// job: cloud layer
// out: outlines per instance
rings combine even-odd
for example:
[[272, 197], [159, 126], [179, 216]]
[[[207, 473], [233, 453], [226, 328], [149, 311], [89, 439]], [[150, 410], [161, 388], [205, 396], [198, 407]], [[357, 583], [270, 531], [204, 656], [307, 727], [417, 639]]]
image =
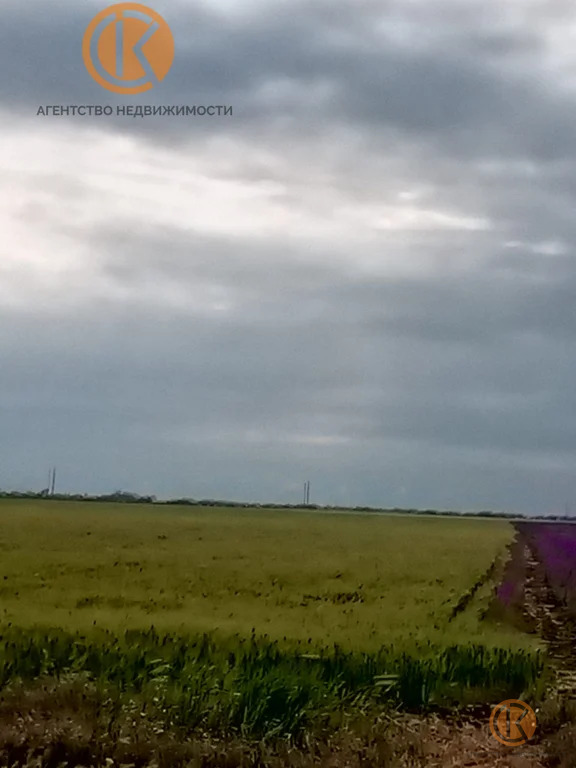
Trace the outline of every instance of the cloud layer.
[[[576, 12], [568, 2], [444, 0], [192, 3], [169, 0], [155, 7], [171, 24], [177, 44], [174, 68], [161, 86], [146, 96], [116, 97], [95, 85], [83, 67], [79, 50], [84, 29], [102, 4], [60, 2], [49, 14], [39, 5], [7, 2], [2, 19], [8, 43], [0, 53], [0, 225], [0, 487], [43, 487], [49, 464], [58, 464], [62, 489], [98, 492], [120, 488], [170, 495], [298, 502], [305, 478], [311, 480], [313, 502], [535, 511], [576, 510], [576, 484], [571, 471], [576, 458], [574, 205], [576, 62], [572, 41]], [[231, 104], [235, 114], [225, 118], [46, 118], [35, 115], [40, 104]]]

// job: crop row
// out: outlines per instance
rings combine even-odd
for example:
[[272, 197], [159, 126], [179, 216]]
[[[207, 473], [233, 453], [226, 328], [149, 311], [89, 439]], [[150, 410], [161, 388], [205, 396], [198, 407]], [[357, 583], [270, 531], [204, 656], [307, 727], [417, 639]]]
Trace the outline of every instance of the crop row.
[[31, 680], [48, 676], [59, 678], [69, 674], [87, 677], [95, 685], [112, 688], [123, 695], [140, 697], [144, 707], [171, 725], [222, 733], [237, 733], [247, 736], [279, 735], [292, 737], [314, 723], [328, 723], [335, 713], [362, 711], [375, 704], [414, 709], [454, 702], [476, 690], [478, 701], [486, 702], [486, 694], [517, 697], [536, 683], [543, 669], [542, 657], [534, 653], [473, 645], [439, 649], [427, 646], [420, 656], [409, 655], [390, 645], [373, 654], [344, 652], [336, 646], [311, 654], [307, 645], [299, 642], [290, 651], [260, 637], [219, 639], [206, 635], [189, 638], [158, 634], [154, 631], [127, 632], [121, 637], [105, 632], [95, 638], [59, 631], [33, 631], [10, 628], [0, 638], [0, 688], [15, 680]]

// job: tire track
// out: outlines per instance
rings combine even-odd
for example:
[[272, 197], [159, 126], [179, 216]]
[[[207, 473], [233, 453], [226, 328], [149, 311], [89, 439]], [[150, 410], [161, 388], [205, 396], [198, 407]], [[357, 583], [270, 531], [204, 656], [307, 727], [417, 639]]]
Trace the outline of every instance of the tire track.
[[576, 700], [576, 622], [566, 607], [557, 597], [547, 579], [545, 568], [534, 549], [529, 543], [525, 543], [524, 554], [527, 570], [525, 590], [524, 612], [528, 620], [532, 622], [535, 628], [545, 645], [547, 655], [553, 675], [552, 687], [559, 694], [572, 700]]

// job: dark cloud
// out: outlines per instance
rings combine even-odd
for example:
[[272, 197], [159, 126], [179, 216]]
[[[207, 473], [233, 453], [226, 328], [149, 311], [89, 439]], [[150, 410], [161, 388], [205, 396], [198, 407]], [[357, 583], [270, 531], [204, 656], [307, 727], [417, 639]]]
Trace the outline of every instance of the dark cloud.
[[[546, 287], [546, 301], [528, 282], [522, 287], [523, 269], [502, 282], [498, 266], [447, 278], [358, 280], [351, 284], [333, 265], [293, 271], [288, 255], [279, 258], [280, 268], [270, 275], [264, 253], [239, 253], [234, 244], [165, 234], [163, 240], [131, 241], [139, 260], [133, 260], [126, 239], [107, 238], [102, 270], [109, 280], [129, 286], [133, 295], [120, 305], [90, 306], [75, 315], [73, 326], [64, 314], [38, 328], [34, 314], [4, 319], [3, 359], [10, 362], [3, 379], [2, 396], [8, 428], [19, 413], [31, 435], [44, 424], [59, 455], [76, 467], [65, 441], [71, 438], [91, 455], [113, 442], [112, 457], [123, 444], [127, 452], [119, 477], [138, 477], [139, 461], [153, 462], [154, 449], [189, 456], [192, 464], [208, 467], [211, 461], [223, 467], [226, 488], [241, 488], [229, 479], [244, 465], [249, 476], [266, 471], [277, 477], [284, 462], [291, 478], [309, 456], [329, 487], [340, 468], [350, 465], [351, 484], [363, 498], [376, 502], [382, 492], [374, 481], [360, 491], [362, 474], [388, 465], [395, 446], [404, 444], [405, 464], [391, 459], [402, 477], [419, 465], [423, 473], [410, 489], [427, 488], [438, 505], [447, 504], [453, 489], [443, 489], [429, 473], [428, 452], [448, 452], [450, 466], [462, 466], [477, 450], [489, 452], [481, 471], [502, 472], [501, 462], [508, 462], [511, 477], [523, 472], [517, 457], [537, 463], [542, 452], [562, 466], [576, 446], [576, 426], [565, 414], [574, 412], [573, 361], [562, 355], [569, 325], [550, 323], [546, 311], [565, 296], [567, 262], [562, 259]], [[189, 308], [149, 308], [139, 298], [139, 282], [151, 275], [159, 287], [174, 280], [191, 291]], [[197, 283], [217, 284], [234, 291], [235, 310], [222, 316], [198, 313], [193, 303]], [[189, 486], [216, 495], [219, 483], [191, 475]], [[352, 442], [311, 446], [305, 438], [318, 434]], [[475, 491], [469, 497], [473, 506], [491, 497]], [[231, 269], [225, 255], [244, 264], [246, 271]], [[185, 247], [199, 256], [190, 260], [180, 258]], [[180, 477], [175, 487], [183, 493], [187, 483]], [[397, 489], [390, 492], [396, 503], [403, 503]], [[80, 485], [80, 470], [72, 470]]]

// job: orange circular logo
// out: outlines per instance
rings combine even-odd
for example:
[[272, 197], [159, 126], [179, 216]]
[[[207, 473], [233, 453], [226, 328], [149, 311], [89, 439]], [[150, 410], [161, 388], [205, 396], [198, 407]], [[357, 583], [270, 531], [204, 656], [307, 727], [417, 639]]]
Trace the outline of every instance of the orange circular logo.
[[108, 90], [119, 94], [137, 94], [149, 90], [165, 78], [172, 65], [174, 57], [174, 41], [170, 28], [161, 16], [149, 8], [140, 4], [127, 2], [110, 6], [95, 16], [86, 30], [83, 41], [83, 57], [86, 68], [95, 81]]
[[536, 729], [536, 716], [534, 710], [522, 700], [509, 699], [498, 704], [492, 711], [490, 719], [490, 729], [495, 739], [506, 746], [519, 746], [524, 744], [532, 738]]

